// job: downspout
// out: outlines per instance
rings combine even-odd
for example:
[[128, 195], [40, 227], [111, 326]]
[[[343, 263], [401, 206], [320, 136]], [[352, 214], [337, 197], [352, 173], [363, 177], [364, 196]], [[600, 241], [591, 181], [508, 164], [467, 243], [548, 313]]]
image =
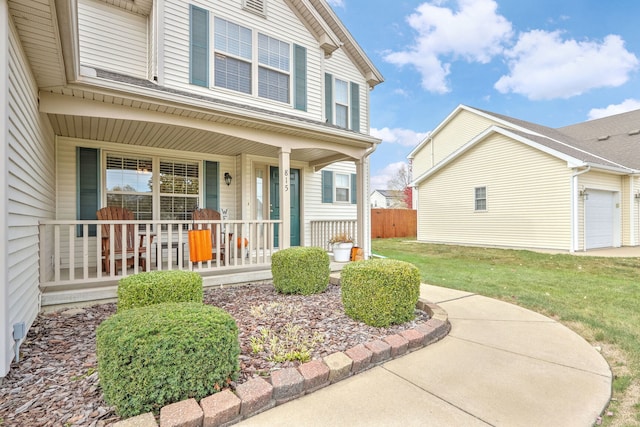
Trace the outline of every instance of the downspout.
[[[591, 170], [591, 166], [587, 165], [586, 169], [574, 173], [571, 178], [571, 220], [572, 224], [571, 231], [571, 245], [570, 252], [572, 253], [576, 252], [578, 245], [579, 228], [578, 207], [578, 176], [588, 172]], [[586, 244], [585, 249], [586, 251]]]

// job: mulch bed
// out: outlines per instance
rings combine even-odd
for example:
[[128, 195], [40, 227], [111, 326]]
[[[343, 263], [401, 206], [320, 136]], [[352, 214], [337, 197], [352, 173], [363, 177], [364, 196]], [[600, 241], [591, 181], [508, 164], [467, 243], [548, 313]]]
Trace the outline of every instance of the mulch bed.
[[[86, 426], [95, 427], [108, 425], [119, 420], [113, 409], [104, 402], [98, 383], [97, 364], [95, 353], [95, 331], [99, 324], [116, 311], [116, 304], [103, 304], [76, 311], [62, 311], [39, 314], [20, 350], [20, 362], [12, 364], [11, 370], [0, 386], [0, 426]], [[269, 328], [273, 331], [280, 331], [288, 324], [300, 325], [304, 331], [322, 336], [322, 340], [311, 353], [312, 359], [319, 359], [335, 352], [344, 351], [358, 344], [391, 335], [428, 321], [427, 313], [417, 311], [414, 321], [388, 328], [375, 328], [353, 320], [344, 314], [339, 286], [331, 284], [324, 293], [310, 296], [286, 295], [278, 294], [271, 284], [253, 284], [243, 286], [209, 289], [205, 291], [205, 303], [214, 305], [228, 311], [236, 320], [239, 330], [241, 372], [234, 386], [256, 376], [268, 376], [271, 370], [296, 366], [301, 362], [288, 362], [278, 363], [268, 360], [269, 352], [252, 353], [251, 337], [259, 336], [261, 328]]]

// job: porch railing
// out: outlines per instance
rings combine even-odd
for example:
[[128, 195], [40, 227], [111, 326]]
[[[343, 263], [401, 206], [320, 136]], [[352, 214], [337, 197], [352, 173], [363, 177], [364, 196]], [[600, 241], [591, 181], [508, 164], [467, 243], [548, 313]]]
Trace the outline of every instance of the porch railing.
[[320, 247], [328, 251], [331, 251], [331, 246], [328, 241], [335, 235], [340, 233], [344, 233], [351, 237], [357, 245], [358, 244], [357, 225], [357, 220], [318, 220], [316, 221], [311, 221], [311, 245]]
[[[113, 281], [125, 276], [144, 271], [167, 270], [191, 270], [201, 272], [210, 272], [218, 270], [271, 265], [271, 256], [276, 249], [273, 244], [277, 226], [282, 221], [234, 221], [230, 220], [210, 221], [118, 221], [42, 220], [40, 224], [40, 282], [42, 286], [77, 284], [87, 282]], [[202, 224], [202, 228], [215, 228], [212, 245], [217, 248], [210, 261], [191, 263], [189, 253], [188, 231], [194, 228], [194, 224]], [[134, 251], [127, 252], [125, 225], [133, 228], [136, 239]], [[122, 250], [114, 250], [115, 224], [122, 225]], [[105, 258], [102, 247], [102, 239], [109, 237], [110, 251], [109, 264], [107, 268], [102, 264]], [[133, 265], [128, 267], [127, 257], [133, 258]], [[109, 232], [103, 233], [103, 225]], [[137, 251], [139, 247], [143, 247], [142, 252]]]

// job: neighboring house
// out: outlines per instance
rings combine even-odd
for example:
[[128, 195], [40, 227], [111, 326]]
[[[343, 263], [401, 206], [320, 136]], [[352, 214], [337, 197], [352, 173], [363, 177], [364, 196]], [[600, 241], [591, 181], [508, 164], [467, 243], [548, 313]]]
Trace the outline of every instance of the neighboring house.
[[406, 204], [404, 200], [406, 194], [402, 191], [396, 190], [374, 190], [370, 196], [370, 200], [371, 208], [407, 208]]
[[640, 110], [554, 129], [462, 105], [454, 110], [430, 135], [410, 153], [417, 196], [418, 224], [417, 237], [419, 241], [493, 246], [545, 248], [564, 250], [572, 252], [604, 247], [639, 246], [640, 240]]
[[[337, 220], [370, 252], [368, 184], [369, 157], [380, 140], [369, 135], [369, 91], [384, 79], [324, 0], [50, 0], [0, 0], [0, 97], [1, 167], [0, 266], [0, 378], [6, 374], [22, 334], [30, 326], [42, 306], [113, 298], [119, 277], [146, 269], [191, 269], [202, 272], [206, 284], [250, 281], [269, 275], [271, 253], [280, 248], [315, 245]], [[96, 221], [95, 210], [112, 205], [125, 207], [135, 213], [134, 226], [144, 251], [127, 272], [102, 268], [102, 240], [112, 245], [117, 235], [115, 223]], [[215, 239], [228, 245], [223, 259], [201, 264], [190, 264], [186, 231], [192, 227], [191, 212], [198, 206], [222, 212]], [[127, 255], [126, 249], [110, 257], [111, 262]], [[246, 246], [235, 250], [236, 238]]]

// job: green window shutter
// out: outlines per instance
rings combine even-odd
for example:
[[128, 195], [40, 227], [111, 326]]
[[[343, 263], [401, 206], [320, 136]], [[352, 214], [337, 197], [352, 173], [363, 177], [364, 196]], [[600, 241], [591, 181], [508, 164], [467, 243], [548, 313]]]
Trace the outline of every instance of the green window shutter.
[[325, 73], [325, 112], [326, 122], [333, 125], [333, 77], [331, 74]]
[[303, 111], [307, 111], [307, 59], [306, 48], [298, 45], [294, 45], [294, 108]]
[[218, 162], [204, 161], [204, 207], [209, 209], [218, 210], [220, 209], [219, 202], [219, 166]]
[[[96, 220], [96, 212], [100, 206], [100, 151], [96, 149], [77, 147], [76, 152], [76, 188], [77, 220]], [[96, 237], [96, 225], [89, 225], [89, 236]], [[83, 237], [83, 228], [80, 224], [77, 228], [77, 237]]]
[[360, 93], [358, 84], [352, 82], [350, 86], [351, 98], [351, 130], [358, 132], [360, 132]]
[[357, 204], [357, 175], [355, 174], [351, 174], [351, 203], [353, 204]]
[[333, 172], [329, 171], [322, 171], [322, 203], [333, 203]]
[[209, 59], [208, 55], [209, 49], [209, 19], [207, 11], [192, 5], [190, 7], [190, 83], [196, 85], [208, 87], [208, 82], [209, 68], [208, 70]]

